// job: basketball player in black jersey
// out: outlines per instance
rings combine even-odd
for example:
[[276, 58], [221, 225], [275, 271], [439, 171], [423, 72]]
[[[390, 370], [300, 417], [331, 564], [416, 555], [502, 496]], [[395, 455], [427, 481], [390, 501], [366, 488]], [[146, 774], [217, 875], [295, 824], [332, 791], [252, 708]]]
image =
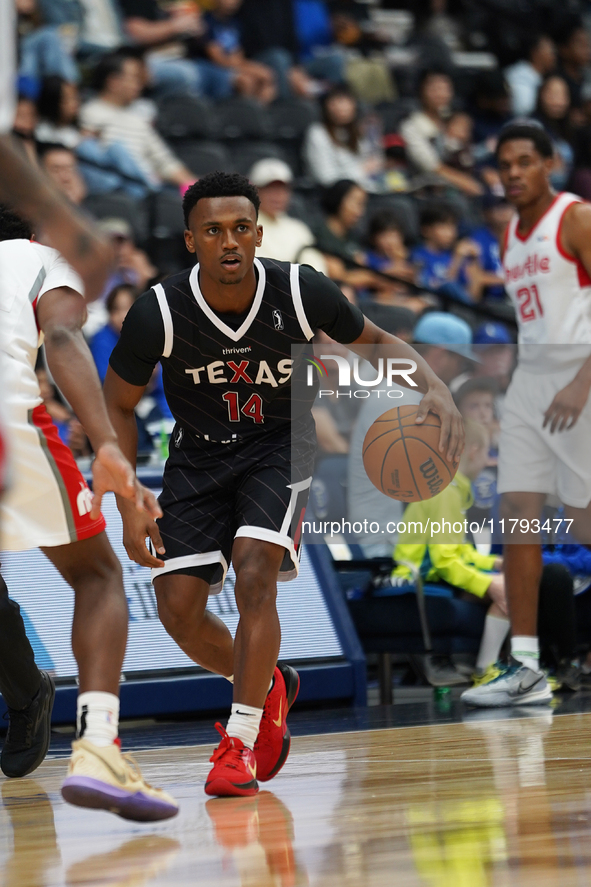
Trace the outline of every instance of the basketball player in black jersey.
[[[293, 577], [297, 571], [300, 527], [312, 473], [315, 439], [310, 398], [299, 401], [291, 393], [292, 346], [309, 342], [317, 329], [352, 347], [374, 345], [389, 346], [392, 357], [413, 359], [419, 367], [413, 377], [424, 395], [417, 422], [432, 411], [442, 419], [441, 450], [451, 462], [458, 460], [463, 446], [463, 424], [446, 387], [411, 347], [378, 328], [344, 297], [336, 285], [311, 268], [254, 257], [264, 232], [257, 222], [259, 199], [255, 188], [242, 176], [214, 172], [189, 188], [183, 201], [186, 246], [200, 264], [173, 276], [138, 299], [127, 316], [105, 380], [105, 396], [122, 450], [133, 461], [137, 442], [134, 410], [157, 362], [161, 359], [165, 394], [176, 421], [160, 499], [163, 517], [156, 523], [119, 500], [127, 553], [139, 564], [151, 567], [160, 617], [167, 630], [193, 662], [234, 681], [234, 703], [226, 731], [218, 724], [222, 737], [204, 790], [213, 795], [252, 795], [258, 791], [257, 780], [269, 780], [281, 769], [290, 748], [286, 714], [298, 691], [299, 677], [293, 668], [276, 665], [280, 644], [280, 629], [276, 607], [277, 579]], [[224, 623], [206, 609], [208, 594], [220, 587], [231, 558], [236, 574], [235, 596], [240, 618], [234, 643]], [[154, 554], [145, 546], [149, 535]]]

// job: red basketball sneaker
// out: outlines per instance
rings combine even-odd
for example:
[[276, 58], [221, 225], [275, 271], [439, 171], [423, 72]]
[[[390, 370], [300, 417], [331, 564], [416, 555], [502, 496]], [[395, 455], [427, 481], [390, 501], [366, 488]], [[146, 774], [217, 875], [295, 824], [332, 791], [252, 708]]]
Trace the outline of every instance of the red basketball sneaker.
[[220, 723], [216, 723], [216, 728], [222, 737], [222, 741], [209, 760], [214, 764], [205, 785], [206, 794], [217, 796], [246, 796], [255, 795], [258, 791], [256, 758], [253, 751], [246, 747], [241, 740], [235, 737], [230, 737]]
[[286, 724], [286, 717], [299, 692], [300, 680], [297, 671], [289, 665], [279, 663], [274, 670], [274, 684], [266, 699], [257, 740], [254, 747], [254, 752], [257, 764], [257, 777], [259, 781], [267, 781], [276, 776], [283, 766], [289, 753], [291, 740], [290, 732]]

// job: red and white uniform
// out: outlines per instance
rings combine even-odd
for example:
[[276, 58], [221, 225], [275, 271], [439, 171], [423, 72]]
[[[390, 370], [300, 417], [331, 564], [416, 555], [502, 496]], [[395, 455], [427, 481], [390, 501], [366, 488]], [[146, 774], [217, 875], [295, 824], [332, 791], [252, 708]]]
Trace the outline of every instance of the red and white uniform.
[[[14, 0], [0, 0], [0, 135], [7, 133], [12, 129], [15, 107], [15, 99], [16, 73], [15, 69], [16, 55], [16, 12]], [[7, 449], [5, 433], [5, 423], [1, 404], [2, 396], [1, 392], [2, 384], [0, 379], [0, 495], [6, 484], [7, 480]], [[0, 328], [0, 336], [3, 334]]]
[[36, 307], [45, 293], [58, 287], [68, 287], [83, 293], [81, 279], [55, 250], [27, 240], [0, 241], [0, 326], [3, 336], [0, 346], [0, 375], [4, 392], [4, 405], [11, 448], [11, 485], [0, 503], [0, 549], [21, 550], [42, 546], [50, 547], [66, 544], [95, 535], [105, 529], [104, 519], [90, 520], [91, 494], [70, 451], [61, 441], [56, 428], [43, 405], [35, 370], [36, 356], [41, 339], [36, 320]]
[[505, 287], [516, 309], [519, 332], [518, 365], [505, 399], [499, 447], [499, 492], [536, 492], [556, 494], [564, 504], [584, 508], [591, 500], [591, 398], [572, 430], [552, 433], [542, 427], [545, 413], [557, 392], [571, 382], [584, 362], [591, 354], [591, 279], [583, 265], [565, 252], [561, 243], [561, 230], [565, 212], [581, 199], [572, 194], [560, 193], [544, 215], [527, 235], [518, 234], [518, 216], [513, 217], [507, 230], [503, 260]]

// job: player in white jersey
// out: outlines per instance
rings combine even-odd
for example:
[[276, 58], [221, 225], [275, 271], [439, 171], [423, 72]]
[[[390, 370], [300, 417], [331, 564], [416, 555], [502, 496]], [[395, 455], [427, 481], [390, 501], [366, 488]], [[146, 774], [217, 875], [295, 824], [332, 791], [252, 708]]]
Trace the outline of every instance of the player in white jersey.
[[519, 332], [518, 365], [507, 394], [501, 423], [498, 488], [501, 498], [501, 517], [505, 520], [504, 565], [512, 631], [510, 663], [495, 680], [464, 692], [463, 701], [481, 707], [546, 703], [552, 695], [539, 663], [537, 628], [538, 591], [542, 570], [540, 519], [548, 493], [558, 496], [572, 525], [572, 542], [591, 543], [591, 268], [591, 207], [571, 193], [556, 194], [548, 183], [554, 160], [552, 143], [542, 127], [532, 121], [511, 123], [501, 131], [497, 151], [500, 174], [508, 199], [518, 212], [509, 224], [502, 253], [506, 289], [516, 309]]
[[[79, 671], [78, 730], [67, 777], [61, 790], [65, 799], [80, 806], [103, 808], [137, 821], [165, 819], [176, 814], [178, 807], [170, 795], [146, 785], [140, 773], [122, 757], [118, 740], [119, 682], [126, 646], [128, 614], [120, 564], [107, 539], [99, 499], [106, 489], [122, 490], [122, 485], [109, 478], [109, 465], [125, 462], [109, 419], [93, 359], [80, 330], [87, 314], [78, 277], [56, 251], [30, 241], [29, 225], [0, 206], [0, 321], [7, 334], [0, 347], [0, 372], [6, 388], [7, 423], [13, 446], [13, 481], [0, 506], [4, 548], [19, 550], [38, 546], [72, 587], [75, 595], [72, 645]], [[43, 404], [34, 370], [41, 334], [44, 338], [48, 366], [87, 433], [96, 455], [94, 466], [95, 501], [69, 450], [61, 441]], [[127, 496], [155, 517], [162, 514], [153, 495], [140, 485], [128, 462]], [[9, 735], [2, 754], [2, 769], [9, 775], [22, 775], [24, 754], [17, 735], [13, 755]], [[12, 667], [14, 684], [18, 684], [18, 650], [0, 650], [0, 665], [4, 671]], [[11, 729], [22, 720], [22, 733], [34, 728], [29, 712], [11, 712]], [[52, 694], [46, 675], [40, 693], [46, 701]]]

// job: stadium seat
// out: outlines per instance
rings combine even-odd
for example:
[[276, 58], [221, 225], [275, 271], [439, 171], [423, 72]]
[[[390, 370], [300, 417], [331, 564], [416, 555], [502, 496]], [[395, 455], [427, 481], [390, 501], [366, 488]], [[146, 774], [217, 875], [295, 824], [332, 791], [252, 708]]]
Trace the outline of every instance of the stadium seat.
[[203, 100], [184, 95], [167, 97], [159, 106], [156, 125], [160, 133], [166, 140], [171, 141], [194, 139], [211, 139], [216, 137], [218, 132], [216, 112], [214, 106]]
[[404, 97], [392, 102], [387, 102], [381, 103], [377, 106], [376, 110], [381, 119], [384, 133], [394, 133], [398, 132], [401, 122], [412, 113], [420, 107], [417, 98]]
[[147, 241], [149, 234], [149, 228], [148, 207], [146, 202], [136, 200], [126, 195], [117, 193], [97, 195], [90, 195], [84, 201], [83, 207], [96, 219], [113, 218], [120, 218], [126, 220], [131, 225], [136, 243], [141, 245]]
[[381, 589], [365, 594], [361, 589], [370, 584], [374, 577], [388, 577], [395, 562], [389, 558], [358, 558], [359, 546], [351, 546], [352, 560], [337, 560], [333, 562], [341, 587], [347, 598], [347, 604], [364, 652], [379, 654], [380, 700], [383, 705], [392, 702], [392, 655], [419, 655], [429, 652], [450, 654], [455, 653], [477, 653], [482, 635], [486, 611], [479, 603], [473, 603], [455, 598], [449, 588], [434, 584], [423, 584], [417, 575], [415, 585]]
[[267, 139], [272, 136], [271, 123], [268, 113], [260, 104], [251, 99], [236, 96], [219, 103], [216, 107], [219, 131], [219, 137], [228, 141], [239, 139]]
[[161, 271], [167, 274], [175, 273], [191, 263], [185, 247], [183, 233], [185, 228], [180, 195], [168, 191], [163, 191], [152, 196], [150, 203], [152, 236], [150, 246], [150, 256], [152, 260]]
[[296, 141], [301, 143], [310, 124], [318, 120], [320, 115], [317, 105], [302, 99], [293, 98], [278, 100], [269, 107], [268, 112], [272, 133], [275, 140], [290, 142]]
[[194, 174], [200, 177], [217, 170], [227, 172], [233, 171], [234, 167], [232, 163], [228, 152], [224, 145], [217, 142], [203, 141], [187, 141], [174, 146], [177, 155]]

